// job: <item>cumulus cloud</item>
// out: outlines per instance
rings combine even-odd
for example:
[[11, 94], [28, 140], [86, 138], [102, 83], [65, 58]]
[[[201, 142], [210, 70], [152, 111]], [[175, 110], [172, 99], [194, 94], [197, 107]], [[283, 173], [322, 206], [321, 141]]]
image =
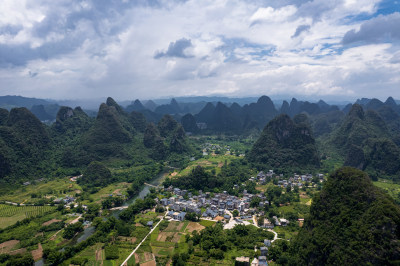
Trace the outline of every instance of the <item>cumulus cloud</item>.
[[371, 43], [399, 41], [400, 39], [400, 13], [397, 12], [392, 14], [384, 16], [385, 15], [381, 15], [362, 24], [359, 30], [357, 31], [353, 29], [347, 32], [344, 36], [342, 40], [343, 44], [349, 44], [359, 42]]
[[[376, 13], [381, 0], [356, 1], [352, 0], [284, 0], [280, 1], [250, 0], [215, 1], [176, 0], [130, 1], [60, 0], [56, 2], [47, 0], [27, 1], [3, 0], [0, 12], [0, 86], [2, 94], [20, 94], [28, 96], [58, 98], [105, 96], [127, 99], [185, 95], [224, 94], [234, 96], [269, 94], [274, 95], [311, 95], [374, 96], [374, 90], [383, 88], [393, 96], [400, 95], [398, 90], [400, 71], [398, 67], [399, 57], [398, 30], [395, 26], [398, 13], [383, 16]], [[357, 45], [343, 45], [343, 43], [357, 43]]]
[[154, 56], [155, 60], [164, 57], [173, 57], [188, 58], [193, 56], [189, 55], [185, 52], [187, 48], [192, 47], [191, 39], [187, 39], [183, 38], [174, 42], [170, 42], [168, 48], [165, 52], [161, 51], [157, 51]]

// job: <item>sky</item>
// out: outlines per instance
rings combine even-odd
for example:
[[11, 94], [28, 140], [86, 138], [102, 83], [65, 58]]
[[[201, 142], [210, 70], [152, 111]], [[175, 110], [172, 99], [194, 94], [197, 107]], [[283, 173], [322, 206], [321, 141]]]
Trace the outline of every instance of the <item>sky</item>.
[[329, 99], [354, 99], [364, 97], [386, 99], [389, 95], [400, 100], [400, 0], [279, 0], [187, 0], [85, 0], [2, 0], [0, 8], [0, 95], [19, 95], [30, 97], [53, 99], [85, 99], [110, 96], [118, 100], [163, 98], [173, 96], [222, 96], [237, 97], [267, 95], [271, 97], [289, 96]]

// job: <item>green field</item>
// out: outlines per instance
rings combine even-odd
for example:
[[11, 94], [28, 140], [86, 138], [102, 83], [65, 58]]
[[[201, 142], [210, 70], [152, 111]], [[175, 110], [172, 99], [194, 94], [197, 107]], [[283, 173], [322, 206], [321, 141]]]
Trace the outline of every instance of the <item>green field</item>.
[[8, 201], [18, 203], [33, 203], [37, 202], [42, 199], [47, 198], [55, 198], [62, 197], [66, 195], [73, 195], [81, 191], [81, 187], [75, 182], [71, 182], [68, 178], [61, 178], [54, 180], [48, 181], [44, 181], [37, 184], [33, 184], [25, 186], [19, 188], [13, 192], [0, 196], [0, 201]]
[[122, 183], [117, 183], [111, 184], [105, 187], [100, 189], [99, 191], [95, 193], [90, 195], [90, 201], [89, 200], [85, 200], [81, 203], [86, 204], [88, 204], [91, 201], [98, 203], [101, 203], [102, 200], [112, 194], [115, 196], [120, 193], [123, 195], [126, 195], [126, 190], [129, 188], [130, 184], [125, 182], [120, 182]]
[[378, 187], [386, 191], [390, 196], [396, 200], [396, 202], [400, 202], [400, 184], [393, 183], [392, 181], [386, 180], [380, 180], [378, 181], [374, 181], [373, 184]]
[[216, 223], [215, 221], [205, 220], [200, 220], [199, 224], [201, 224], [203, 226], [207, 227], [212, 226]]
[[204, 167], [206, 171], [211, 171], [215, 168], [216, 174], [220, 173], [221, 169], [221, 168], [225, 162], [229, 164], [233, 159], [238, 159], [238, 157], [231, 155], [209, 155], [204, 158], [203, 158], [190, 162], [188, 166], [184, 169], [171, 175], [170, 176], [170, 177], [177, 176], [184, 176], [189, 174], [196, 166], [200, 166]]
[[49, 206], [16, 206], [10, 205], [0, 204], [0, 228], [4, 228], [11, 225], [15, 224], [18, 221], [22, 220], [26, 218], [35, 217], [39, 215], [41, 215], [47, 212], [55, 210], [55, 207]]

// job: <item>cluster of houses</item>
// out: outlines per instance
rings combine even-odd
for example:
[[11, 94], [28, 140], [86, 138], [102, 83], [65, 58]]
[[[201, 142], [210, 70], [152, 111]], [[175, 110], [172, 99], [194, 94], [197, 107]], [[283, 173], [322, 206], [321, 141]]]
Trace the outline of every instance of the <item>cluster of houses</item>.
[[67, 204], [73, 203], [75, 202], [75, 198], [71, 196], [67, 196], [63, 198], [57, 198], [52, 201], [56, 204], [64, 203]]
[[268, 251], [268, 247], [272, 246], [271, 245], [271, 240], [265, 239], [264, 242], [264, 246], [260, 247], [260, 256], [257, 257], [259, 258], [254, 258], [250, 263], [250, 258], [248, 257], [237, 257], [236, 260], [235, 265], [252, 266], [264, 266], [268, 265], [267, 259]]
[[[177, 220], [182, 220], [182, 215], [177, 218], [180, 213], [192, 212], [195, 213], [203, 218], [215, 219], [217, 216], [221, 216], [225, 219], [229, 220], [230, 218], [229, 211], [238, 210], [242, 219], [251, 218], [256, 211], [256, 208], [250, 208], [250, 203], [253, 197], [260, 197], [261, 200], [259, 206], [261, 207], [269, 203], [264, 195], [262, 194], [253, 195], [244, 190], [242, 198], [230, 195], [225, 191], [222, 193], [216, 193], [212, 195], [210, 192], [203, 193], [202, 191], [199, 191], [199, 195], [193, 195], [185, 190], [181, 190], [177, 188], [170, 187], [165, 190], [173, 193], [175, 195], [169, 198], [164, 198], [157, 201], [162, 205], [169, 208], [170, 212], [166, 215]], [[185, 194], [188, 196], [186, 200], [184, 198]]]
[[[278, 178], [278, 185], [286, 188], [287, 187], [296, 187], [294, 186], [302, 187], [304, 182], [310, 182], [310, 184], [313, 180], [313, 175], [311, 174], [299, 175], [295, 173], [293, 176], [288, 179], [284, 179], [283, 175], [275, 175], [273, 170], [269, 170], [266, 174], [262, 171], [260, 171], [257, 175], [257, 177], [252, 177], [249, 179], [250, 181], [259, 182], [260, 184], [264, 184], [268, 182], [268, 179], [274, 178]], [[324, 178], [323, 174], [316, 174], [319, 179], [321, 182]]]

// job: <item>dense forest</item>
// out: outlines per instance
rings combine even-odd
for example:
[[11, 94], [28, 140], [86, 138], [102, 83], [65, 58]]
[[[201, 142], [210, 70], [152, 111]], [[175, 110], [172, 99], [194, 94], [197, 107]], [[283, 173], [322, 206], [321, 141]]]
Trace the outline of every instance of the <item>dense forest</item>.
[[[182, 167], [191, 156], [199, 157], [199, 149], [194, 149], [187, 135], [222, 134], [227, 135], [260, 136], [246, 157], [250, 163], [258, 168], [273, 168], [282, 171], [313, 171], [321, 167], [326, 171], [334, 170], [329, 160], [336, 160], [342, 164], [365, 170], [374, 179], [381, 177], [397, 180], [400, 172], [400, 108], [391, 96], [384, 102], [374, 99], [362, 99], [353, 104], [342, 106], [329, 105], [322, 100], [316, 103], [292, 99], [289, 103], [284, 101], [279, 109], [268, 96], [262, 96], [256, 102], [243, 104], [215, 102], [179, 103], [173, 98], [169, 104], [156, 105], [153, 101], [148, 101], [144, 104], [136, 100], [124, 108], [111, 98], [100, 106], [95, 117], [89, 112], [81, 108], [59, 107], [51, 125], [41, 123], [42, 118], [36, 111], [46, 112], [52, 103], [33, 99], [2, 97], [3, 101], [10, 101], [6, 106], [25, 105], [31, 109], [24, 108], [0, 109], [0, 178], [9, 182], [31, 179], [38, 176], [43, 177], [70, 175], [80, 173], [93, 161], [104, 161], [127, 165], [145, 165], [167, 160], [171, 166]], [[39, 108], [40, 104], [47, 108]]]
[[[101, 104], [95, 118], [90, 117], [80, 108], [61, 107], [58, 111], [55, 122], [49, 126], [41, 122], [34, 114], [24, 107], [11, 109], [11, 112], [0, 108], [0, 181], [8, 185], [25, 181], [49, 177], [81, 174], [89, 166], [89, 170], [95, 166], [94, 161], [104, 162], [108, 165], [122, 165], [130, 167], [139, 167], [157, 164], [162, 160], [168, 160], [177, 165], [183, 164], [197, 153], [188, 140], [183, 127], [170, 116], [165, 114], [156, 124], [148, 122], [143, 114], [133, 111], [129, 114], [110, 97], [105, 103]], [[103, 181], [95, 183], [105, 185], [113, 181], [106, 176]], [[86, 183], [92, 183], [89, 175]]]
[[400, 209], [387, 194], [374, 186], [366, 173], [350, 167], [345, 167], [332, 174], [322, 190], [313, 200], [311, 207], [310, 214], [295, 240], [290, 245], [290, 264], [297, 265], [360, 265], [358, 264], [384, 265], [397, 264], [400, 260]]

